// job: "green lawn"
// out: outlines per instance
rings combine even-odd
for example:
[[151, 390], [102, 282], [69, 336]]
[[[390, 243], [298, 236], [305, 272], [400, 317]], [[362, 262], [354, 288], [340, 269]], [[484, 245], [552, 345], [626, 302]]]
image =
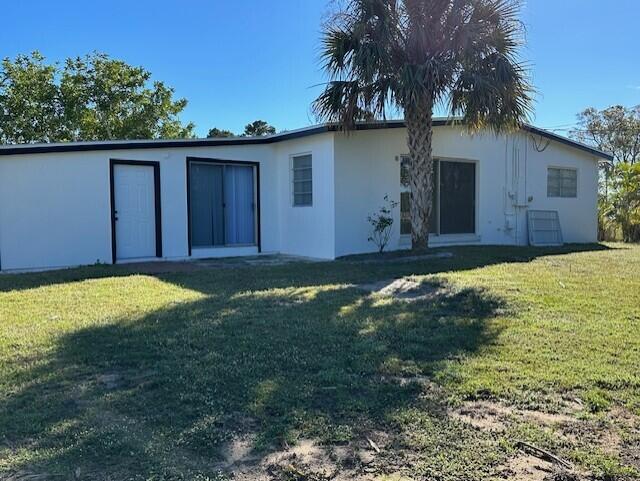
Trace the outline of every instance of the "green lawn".
[[[520, 440], [548, 450], [575, 465], [576, 479], [640, 479], [640, 247], [617, 244], [556, 249], [468, 248], [447, 249], [455, 257], [407, 262], [390, 256], [384, 263], [365, 256], [328, 263], [297, 263], [279, 266], [244, 266], [152, 275], [137, 274], [126, 267], [103, 266], [47, 273], [0, 276], [0, 479], [224, 479], [235, 474], [236, 479], [322, 480], [327, 479], [378, 479], [481, 480], [516, 476], [527, 457], [517, 448]], [[413, 275], [422, 283], [438, 286], [437, 295], [410, 302], [369, 294], [354, 285]]]

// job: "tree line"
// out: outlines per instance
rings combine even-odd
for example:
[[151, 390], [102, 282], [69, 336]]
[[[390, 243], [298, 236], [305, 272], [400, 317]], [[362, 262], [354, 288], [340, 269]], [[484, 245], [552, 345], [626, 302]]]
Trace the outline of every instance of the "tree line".
[[[195, 126], [192, 122], [184, 123], [178, 118], [188, 104], [185, 98], [175, 98], [175, 91], [163, 82], [152, 79], [151, 73], [142, 67], [133, 66], [102, 53], [92, 53], [82, 57], [68, 58], [62, 63], [48, 63], [42, 53], [34, 52], [29, 55], [19, 55], [14, 59], [5, 58], [0, 65], [0, 144], [130, 139], [179, 138], [193, 138]], [[243, 135], [256, 136], [274, 134], [276, 129], [261, 119], [246, 125]], [[209, 131], [209, 137], [226, 137], [235, 135], [231, 131], [214, 128]]]
[[265, 121], [261, 120], [256, 120], [246, 125], [243, 134], [236, 134], [228, 130], [220, 129], [215, 127], [209, 130], [207, 137], [210, 138], [220, 138], [240, 136], [256, 136], [271, 135], [276, 133], [276, 129]]
[[600, 110], [589, 108], [578, 115], [578, 127], [569, 134], [575, 139], [598, 148], [613, 155], [613, 162], [600, 164], [600, 182], [598, 208], [599, 240], [622, 240], [626, 242], [640, 242], [640, 106], [629, 108], [619, 105]]

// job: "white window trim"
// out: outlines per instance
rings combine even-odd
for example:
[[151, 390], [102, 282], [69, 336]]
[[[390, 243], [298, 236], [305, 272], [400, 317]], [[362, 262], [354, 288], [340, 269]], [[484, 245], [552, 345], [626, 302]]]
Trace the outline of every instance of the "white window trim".
[[[579, 171], [580, 169], [576, 167], [570, 166], [552, 165], [548, 165], [546, 170], [547, 176], [546, 180], [547, 184], [546, 183], [547, 198], [552, 199], [577, 199], [579, 196], [579, 184], [580, 186], [579, 178], [580, 174]], [[576, 172], [576, 196], [550, 196], [548, 189], [548, 177], [550, 169], [564, 170], [568, 170]]]
[[[306, 208], [313, 207], [314, 201], [314, 180], [313, 170], [314, 172], [313, 164], [314, 164], [312, 151], [305, 152], [301, 152], [289, 155], [289, 170], [290, 202], [291, 206], [295, 208]], [[294, 177], [294, 166], [293, 168], [294, 158], [303, 157], [304, 156], [311, 156], [311, 182], [312, 186], [311, 193], [311, 203], [305, 204], [296, 205], [295, 202]]]
[[[479, 167], [480, 163], [478, 159], [448, 157], [433, 155], [433, 160], [466, 163], [471, 163], [475, 164], [475, 198], [474, 200], [475, 206], [474, 233], [452, 234], [429, 233], [430, 242], [432, 238], [436, 243], [439, 241], [444, 243], [448, 241], [455, 242], [467, 240], [480, 240], [479, 232], [480, 208], [480, 178]], [[411, 234], [400, 234], [400, 245], [406, 245], [411, 243]], [[439, 226], [440, 220], [440, 204], [438, 201], [436, 216], [436, 221]], [[400, 192], [410, 192], [410, 187], [404, 186], [400, 182]], [[401, 167], [402, 157], [409, 157], [409, 154], [401, 154], [396, 157]], [[437, 182], [440, 183], [440, 170], [439, 168]]]

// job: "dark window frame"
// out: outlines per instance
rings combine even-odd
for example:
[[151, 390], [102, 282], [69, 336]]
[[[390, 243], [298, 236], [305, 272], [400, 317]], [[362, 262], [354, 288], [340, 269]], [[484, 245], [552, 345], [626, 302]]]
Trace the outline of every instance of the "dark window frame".
[[[256, 244], [252, 244], [251, 247], [257, 247], [258, 253], [262, 252], [261, 235], [261, 214], [260, 163], [256, 161], [246, 161], [188, 156], [185, 163], [187, 195], [187, 226], [188, 248], [188, 256], [191, 257], [193, 251], [191, 230], [192, 226], [191, 211], [191, 184], [190, 180], [191, 170], [191, 163], [208, 163], [222, 165], [241, 165], [254, 167], [255, 173], [256, 223], [256, 230], [255, 234], [256, 240]], [[217, 246], [214, 248], [232, 248], [235, 246]], [[242, 247], [250, 247], [243, 245]]]
[[[440, 196], [438, 204], [439, 206], [439, 235], [443, 236], [470, 235], [477, 235], [478, 225], [477, 195], [478, 185], [477, 162], [460, 160], [440, 159], [439, 178], [439, 190]], [[472, 166], [472, 186], [471, 205], [464, 204], [461, 208], [459, 202], [459, 198], [452, 201], [453, 205], [457, 205], [460, 209], [451, 213], [452, 215], [443, 215], [442, 211], [444, 205], [446, 209], [451, 208], [451, 203], [443, 201], [443, 191], [445, 196], [450, 195], [452, 191], [444, 188], [447, 177], [442, 175], [446, 168], [465, 166]], [[473, 226], [470, 231], [451, 231], [451, 229], [459, 228], [460, 224], [456, 227], [451, 221], [453, 219], [464, 219], [465, 212], [471, 216], [469, 220]], [[460, 179], [460, 170], [455, 176], [459, 182]], [[463, 196], [467, 194], [469, 190], [457, 191], [463, 192]], [[470, 207], [470, 211], [466, 210]]]
[[[434, 197], [433, 216], [430, 235], [443, 236], [478, 235], [478, 196], [479, 190], [478, 165], [478, 161], [473, 159], [463, 159], [440, 157], [434, 157], [434, 172], [436, 176], [434, 187]], [[441, 162], [471, 164], [474, 166], [474, 187], [473, 206], [474, 228], [473, 232], [447, 234], [449, 233], [442, 233], [441, 224]], [[409, 157], [406, 153], [398, 157], [400, 164], [400, 176], [401, 194], [410, 193], [409, 187], [403, 183], [403, 161]], [[400, 208], [400, 219], [401, 227], [400, 236], [405, 238], [411, 235], [411, 232], [405, 233], [402, 232], [402, 198]]]
[[110, 158], [109, 161], [110, 202], [111, 226], [111, 240], [112, 264], [117, 264], [117, 252], [115, 199], [114, 166], [119, 165], [145, 166], [153, 168], [154, 176], [155, 217], [156, 256], [156, 258], [163, 258], [162, 231], [162, 219], [160, 165], [160, 161], [136, 160]]

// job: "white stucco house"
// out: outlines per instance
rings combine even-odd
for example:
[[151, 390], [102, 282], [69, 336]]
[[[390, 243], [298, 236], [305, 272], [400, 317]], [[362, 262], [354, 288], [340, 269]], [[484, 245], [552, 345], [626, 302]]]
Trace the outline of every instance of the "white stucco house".
[[[407, 152], [405, 127], [402, 120], [360, 124], [355, 132], [343, 133], [334, 125], [323, 125], [257, 138], [88, 142], [57, 144], [8, 145], [0, 147], [0, 271], [16, 271], [159, 259], [170, 260], [279, 253], [326, 259], [373, 251], [377, 248], [367, 240], [371, 229], [366, 217], [379, 209], [385, 195], [398, 202], [390, 250], [410, 247], [410, 224], [406, 216], [410, 197], [402, 180], [402, 164]], [[527, 245], [527, 210], [558, 210], [565, 242], [588, 243], [597, 240], [597, 201], [598, 161], [610, 160], [610, 155], [528, 125], [516, 133], [498, 136], [488, 133], [470, 136], [459, 126], [436, 120], [433, 151], [437, 161], [432, 246], [472, 244]]]

